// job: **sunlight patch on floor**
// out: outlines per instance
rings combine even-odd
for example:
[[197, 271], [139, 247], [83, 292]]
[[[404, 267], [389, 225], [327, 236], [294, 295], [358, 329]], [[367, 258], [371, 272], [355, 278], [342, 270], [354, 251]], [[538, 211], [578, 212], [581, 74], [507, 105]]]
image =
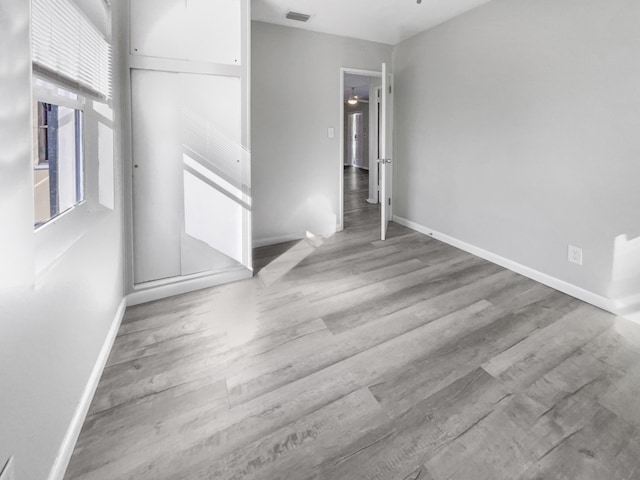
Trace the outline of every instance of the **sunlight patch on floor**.
[[258, 276], [264, 287], [268, 287], [272, 285], [284, 276], [316, 249], [324, 243], [325, 239], [307, 232], [306, 237], [266, 266], [261, 270]]

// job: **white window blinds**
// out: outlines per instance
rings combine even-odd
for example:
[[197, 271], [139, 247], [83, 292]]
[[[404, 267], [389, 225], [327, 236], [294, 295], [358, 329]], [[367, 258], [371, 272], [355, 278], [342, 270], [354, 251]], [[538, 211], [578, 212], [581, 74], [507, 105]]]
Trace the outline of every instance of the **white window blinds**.
[[111, 97], [111, 48], [108, 42], [71, 0], [32, 0], [32, 55], [34, 66], [59, 76], [83, 89], [107, 99]]

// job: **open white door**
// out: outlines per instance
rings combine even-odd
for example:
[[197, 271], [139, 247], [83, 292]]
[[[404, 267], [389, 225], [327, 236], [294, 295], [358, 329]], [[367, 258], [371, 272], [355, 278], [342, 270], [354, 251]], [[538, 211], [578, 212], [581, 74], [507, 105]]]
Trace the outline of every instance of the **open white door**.
[[391, 132], [391, 124], [390, 120], [391, 110], [391, 101], [390, 76], [387, 71], [387, 67], [385, 63], [382, 64], [382, 82], [381, 103], [380, 126], [380, 187], [381, 215], [381, 240], [385, 240], [387, 232], [388, 224], [391, 218], [392, 175], [391, 144], [390, 140]]

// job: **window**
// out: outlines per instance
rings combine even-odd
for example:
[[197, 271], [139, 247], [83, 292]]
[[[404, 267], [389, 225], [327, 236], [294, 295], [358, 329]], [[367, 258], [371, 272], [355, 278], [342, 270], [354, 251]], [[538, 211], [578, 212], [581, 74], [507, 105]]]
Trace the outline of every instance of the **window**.
[[[114, 125], [111, 107], [110, 10], [108, 2], [71, 0], [31, 0], [32, 89], [32, 155], [30, 165], [25, 166], [32, 170], [34, 240], [35, 244], [35, 273], [38, 278], [86, 234], [94, 229], [114, 208], [115, 201], [114, 182]], [[85, 9], [91, 13], [96, 25], [85, 14]]]
[[[90, 198], [94, 182], [85, 180], [85, 148], [83, 135], [86, 122], [89, 142], [95, 143], [93, 132], [96, 120], [84, 115], [85, 95], [89, 100], [109, 101], [111, 94], [111, 83], [110, 44], [72, 0], [32, 0], [32, 56], [34, 76], [33, 126], [34, 212], [34, 225], [36, 229], [85, 200], [85, 184], [87, 184]], [[90, 144], [87, 157], [95, 163], [95, 148]], [[96, 176], [88, 167], [87, 176]]]
[[82, 136], [82, 111], [57, 104], [37, 101], [33, 103], [35, 111], [33, 117], [35, 123], [34, 154], [34, 219], [35, 229], [84, 200], [84, 188]]

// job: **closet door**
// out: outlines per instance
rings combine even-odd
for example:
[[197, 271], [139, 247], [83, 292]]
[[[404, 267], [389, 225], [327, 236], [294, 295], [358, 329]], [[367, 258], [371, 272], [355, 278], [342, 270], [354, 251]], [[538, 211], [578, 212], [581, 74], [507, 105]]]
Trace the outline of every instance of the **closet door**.
[[130, 0], [131, 32], [130, 32], [131, 55], [232, 65], [241, 65], [241, 33], [242, 12], [240, 0]]
[[248, 79], [247, 58], [248, 0], [130, 0], [131, 44], [130, 68], [131, 78], [132, 138], [133, 282], [138, 286], [155, 282], [178, 282], [195, 274], [206, 275], [241, 268], [250, 269], [250, 156], [248, 146]]

